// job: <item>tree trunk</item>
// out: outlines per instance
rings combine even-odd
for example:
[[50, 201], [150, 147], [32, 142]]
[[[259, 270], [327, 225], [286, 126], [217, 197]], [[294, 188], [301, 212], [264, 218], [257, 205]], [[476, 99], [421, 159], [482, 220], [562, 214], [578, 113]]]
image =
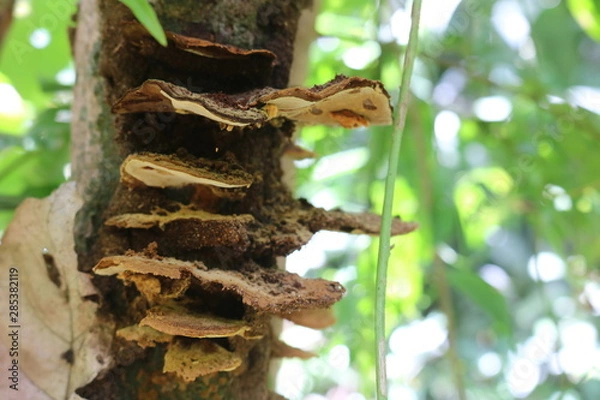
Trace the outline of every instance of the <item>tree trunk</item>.
[[[215, 62], [211, 58], [189, 57], [184, 52], [174, 55], [182, 60], [169, 59], [146, 37], [138, 48], [123, 30], [134, 21], [128, 9], [116, 1], [82, 1], [79, 13], [75, 49], [78, 81], [75, 92], [73, 135], [73, 173], [85, 204], [78, 215], [75, 234], [80, 270], [88, 272], [103, 256], [122, 254], [131, 249], [142, 251], [153, 238], [148, 240], [145, 233], [106, 229], [102, 224], [106, 217], [143, 208], [149, 211], [158, 202], [146, 199], [166, 199], [162, 189], [141, 189], [133, 192], [119, 186], [119, 166], [127, 154], [142, 152], [172, 154], [183, 149], [192, 156], [210, 160], [231, 159], [257, 178], [243, 200], [217, 208], [229, 207], [228, 214], [252, 213], [255, 217], [264, 215], [262, 208], [289, 194], [280, 182], [281, 172], [279, 164], [283, 144], [291, 135], [293, 127], [289, 122], [277, 128], [271, 125], [248, 132], [242, 130], [222, 131], [217, 124], [196, 117], [167, 114], [137, 114], [114, 117], [109, 107], [126, 92], [151, 78], [178, 83], [194, 91], [236, 93], [267, 86], [286, 87], [290, 69], [297, 21], [307, 2], [290, 1], [155, 1], [154, 7], [165, 30], [245, 49], [268, 49], [277, 56], [277, 63], [271, 71], [244, 71], [236, 61]], [[191, 382], [165, 380], [163, 373], [164, 345], [141, 350], [136, 344], [117, 339], [113, 343], [114, 368], [78, 391], [81, 396], [92, 399], [158, 398], [171, 399], [185, 398], [264, 399], [268, 397], [266, 382], [270, 356], [270, 333], [267, 328], [263, 339], [238, 343], [220, 343], [229, 349], [247, 347], [239, 352], [246, 355], [245, 367], [233, 372], [219, 372]], [[102, 294], [100, 317], [115, 322], [118, 328], [138, 322], [141, 309], [148, 307], [136, 291], [123, 285], [113, 277], [95, 279]], [[158, 253], [163, 256], [200, 260], [207, 264], [233, 268], [245, 262], [246, 254], [234, 254], [225, 247], [212, 248], [208, 246], [198, 251], [178, 248], [165, 240], [159, 240]], [[196, 290], [194, 303], [221, 317], [250, 318], [236, 295], [224, 294], [208, 303], [201, 298], [215, 295], [213, 291]], [[260, 265], [269, 268], [276, 266], [273, 254], [261, 255]], [[181, 236], [191, 235], [194, 228], [178, 227]], [[176, 193], [180, 199], [190, 193]]]

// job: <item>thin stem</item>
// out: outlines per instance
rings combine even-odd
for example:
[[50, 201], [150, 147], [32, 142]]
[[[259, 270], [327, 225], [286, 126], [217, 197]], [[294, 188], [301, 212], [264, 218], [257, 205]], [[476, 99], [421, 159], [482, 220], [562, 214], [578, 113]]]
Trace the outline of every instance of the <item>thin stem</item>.
[[386, 177], [384, 200], [382, 215], [381, 237], [379, 243], [376, 284], [375, 327], [376, 349], [377, 358], [376, 369], [377, 399], [382, 400], [387, 399], [387, 375], [385, 358], [387, 353], [385, 325], [385, 301], [387, 282], [387, 271], [391, 247], [390, 249], [392, 209], [396, 177], [403, 133], [408, 109], [410, 89], [410, 82], [417, 50], [419, 23], [422, 0], [414, 0], [412, 7], [411, 17], [412, 23], [404, 61], [402, 77], [397, 109], [398, 113], [393, 130], [388, 169]]

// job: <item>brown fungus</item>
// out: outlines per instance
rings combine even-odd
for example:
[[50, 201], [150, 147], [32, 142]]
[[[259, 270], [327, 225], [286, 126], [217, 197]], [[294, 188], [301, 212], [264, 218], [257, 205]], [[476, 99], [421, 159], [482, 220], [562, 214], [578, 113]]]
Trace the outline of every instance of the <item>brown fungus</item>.
[[265, 121], [277, 118], [285, 118], [307, 124], [339, 125], [349, 128], [372, 125], [389, 125], [392, 121], [392, 111], [387, 93], [380, 82], [361, 78], [339, 76], [326, 84], [308, 89], [299, 87], [284, 89], [265, 88], [234, 95], [207, 93], [194, 93], [180, 86], [158, 80], [147, 80], [138, 88], [128, 91], [113, 107], [113, 112], [120, 113], [149, 112], [174, 112], [182, 114], [196, 114], [220, 123], [222, 128], [250, 126], [261, 126]]
[[[313, 232], [324, 230], [337, 231], [355, 234], [361, 234], [378, 235], [381, 230], [381, 216], [376, 214], [367, 212], [359, 213], [349, 213], [339, 210], [326, 210], [319, 208], [311, 208], [306, 211], [306, 218], [309, 229]], [[418, 224], [413, 222], [406, 222], [395, 216], [392, 220], [391, 233], [393, 236], [406, 234], [418, 229]]]
[[[245, 49], [230, 45], [226, 45], [199, 38], [186, 36], [168, 31], [165, 31], [168, 42], [178, 49], [207, 58], [222, 59], [229, 59], [243, 62], [247, 62], [251, 57], [261, 58], [270, 64], [275, 63], [276, 55], [271, 51], [264, 49]], [[131, 38], [151, 37], [147, 30], [139, 24], [128, 24], [125, 33]]]
[[283, 117], [306, 124], [339, 125], [348, 128], [373, 125], [390, 125], [392, 121], [392, 110], [389, 97], [381, 82], [357, 77], [338, 76], [333, 80], [325, 84], [308, 89], [297, 87], [273, 91], [258, 98], [257, 102], [276, 109], [276, 113], [270, 113], [277, 117]]
[[298, 160], [313, 159], [317, 157], [316, 153], [306, 149], [292, 142], [288, 142], [283, 148], [283, 156], [288, 157], [293, 160]]
[[128, 22], [123, 25], [123, 32], [127, 42], [137, 48], [139, 52], [156, 60], [178, 71], [185, 71], [190, 76], [196, 73], [210, 76], [217, 81], [224, 80], [221, 76], [225, 76], [236, 82], [243, 83], [243, 78], [247, 81], [257, 80], [257, 83], [263, 82], [272, 75], [273, 69], [277, 63], [277, 56], [272, 52], [265, 49], [245, 49], [230, 45], [220, 44], [206, 38], [191, 37], [183, 34], [165, 31], [168, 43], [167, 47], [160, 46], [142, 25], [136, 22]]
[[[126, 229], [148, 230], [144, 233], [144, 237], [148, 242], [156, 241], [160, 246], [165, 245], [175, 248], [192, 250], [204, 247], [227, 246], [236, 251], [245, 251], [248, 247], [250, 242], [246, 226], [255, 219], [249, 214], [237, 215], [219, 215], [200, 210], [193, 210], [183, 206], [180, 210], [173, 212], [162, 211], [151, 214], [123, 214], [109, 218], [105, 223], [106, 225]], [[155, 227], [159, 227], [161, 231], [151, 230]]]
[[291, 346], [282, 341], [276, 339], [271, 342], [271, 357], [276, 358], [295, 358], [308, 359], [316, 357], [316, 354]]
[[239, 367], [242, 363], [242, 359], [236, 353], [230, 352], [212, 341], [208, 340], [186, 340], [182, 338], [169, 343], [164, 359], [163, 372], [172, 372], [187, 382], [191, 382], [201, 376], [221, 371], [232, 371]]
[[[219, 229], [226, 229], [231, 226], [236, 229], [241, 229], [243, 224], [247, 224], [255, 219], [250, 214], [236, 215], [223, 215], [210, 213], [202, 210], [194, 210], [183, 206], [180, 210], [173, 212], [158, 210], [151, 214], [143, 214], [139, 213], [131, 214], [122, 214], [109, 218], [105, 223], [106, 225], [129, 229], [147, 229], [158, 226], [163, 229], [172, 222], [183, 220], [193, 220], [212, 225], [219, 225]], [[240, 224], [233, 224], [234, 220]]]
[[155, 347], [157, 343], [169, 343], [173, 338], [173, 336], [159, 331], [147, 326], [132, 325], [124, 328], [119, 329], [116, 333], [117, 336], [129, 341], [136, 342], [141, 348]]
[[227, 319], [211, 315], [197, 313], [188, 308], [174, 302], [171, 302], [150, 308], [146, 316], [140, 321], [139, 326], [148, 326], [160, 332], [176, 336], [182, 336], [194, 338], [220, 338], [236, 336], [241, 336], [247, 339], [260, 339], [262, 335], [252, 331], [255, 330], [244, 321]]
[[188, 262], [166, 257], [158, 259], [142, 255], [104, 257], [94, 268], [94, 273], [101, 275], [121, 274], [126, 271], [139, 272], [143, 270], [150, 274], [167, 276], [182, 275], [183, 271], [187, 271], [198, 280], [198, 284], [216, 292], [224, 291], [233, 292], [241, 296], [242, 302], [256, 310], [282, 316], [305, 309], [328, 308], [342, 298], [345, 290], [340, 283], [317, 278], [313, 279], [300, 277], [299, 275], [279, 270], [262, 268], [251, 262], [241, 266], [239, 270], [207, 269], [201, 262]]
[[171, 258], [150, 258], [145, 256], [132, 254], [130, 255], [125, 255], [105, 257], [99, 261], [93, 269], [95, 274], [103, 276], [120, 275], [126, 272], [134, 273], [147, 274], [175, 279], [182, 279], [187, 271], [194, 269], [207, 269], [201, 262], [186, 262]]
[[324, 329], [333, 325], [336, 323], [336, 319], [332, 309], [329, 308], [312, 309], [302, 310], [282, 315], [286, 319], [291, 321], [298, 325], [299, 325], [314, 329]]
[[170, 187], [181, 187], [191, 185], [203, 185], [223, 189], [249, 188], [252, 183], [252, 176], [231, 162], [210, 160], [188, 157], [184, 159], [173, 155], [169, 156], [152, 153], [141, 153], [128, 156], [121, 165], [121, 181], [131, 186], [136, 186], [140, 184], [151, 187], [165, 188]]
[[[271, 218], [272, 224], [249, 223], [248, 232], [253, 253], [257, 255], [269, 254], [279, 256], [285, 256], [305, 245], [312, 238], [313, 234], [321, 230], [337, 231], [354, 234], [363, 234], [376, 235], [380, 233], [381, 223], [381, 217], [376, 214], [366, 212], [360, 213], [349, 213], [339, 210], [325, 210], [321, 208], [316, 208], [304, 201], [298, 201], [291, 204], [284, 210], [278, 210], [276, 215]], [[402, 221], [398, 216], [392, 219], [392, 235], [406, 234], [413, 231], [419, 226], [415, 223]]]
[[120, 276], [120, 279], [127, 283], [131, 282], [135, 284], [137, 290], [148, 300], [150, 304], [155, 304], [169, 299], [178, 298], [184, 293], [190, 285], [190, 274], [185, 274], [182, 279], [173, 279], [158, 277], [148, 274], [143, 274], [127, 272], [123, 272]]
[[117, 113], [158, 112], [173, 112], [181, 114], [192, 114], [199, 115], [219, 123], [224, 127], [231, 126], [241, 127], [265, 122], [267, 118], [266, 114], [259, 109], [236, 106], [233, 99], [229, 96], [222, 94], [202, 94], [194, 93], [180, 86], [158, 80], [152, 79], [144, 82], [140, 87], [127, 91], [122, 98], [113, 105], [112, 112]]

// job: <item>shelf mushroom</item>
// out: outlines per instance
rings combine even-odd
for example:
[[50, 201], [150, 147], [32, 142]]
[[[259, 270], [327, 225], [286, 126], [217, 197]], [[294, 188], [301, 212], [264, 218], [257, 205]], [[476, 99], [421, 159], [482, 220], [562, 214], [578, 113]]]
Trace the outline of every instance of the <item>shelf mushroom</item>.
[[380, 82], [356, 77], [346, 77], [340, 75], [326, 84], [307, 89], [298, 87], [283, 89], [264, 88], [243, 93], [230, 95], [219, 93], [195, 93], [181, 86], [155, 79], [146, 80], [140, 87], [128, 91], [113, 106], [113, 112], [118, 113], [153, 112], [173, 112], [181, 114], [194, 114], [213, 120], [229, 130], [235, 127], [257, 127], [274, 118], [284, 118], [306, 124], [338, 125], [347, 128], [374, 125], [389, 125], [392, 121], [392, 111], [389, 101], [389, 96]]

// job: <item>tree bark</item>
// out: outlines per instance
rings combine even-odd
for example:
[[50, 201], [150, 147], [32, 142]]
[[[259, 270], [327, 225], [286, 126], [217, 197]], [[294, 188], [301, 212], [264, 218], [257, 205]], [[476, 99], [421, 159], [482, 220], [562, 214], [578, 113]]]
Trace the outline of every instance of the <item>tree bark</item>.
[[14, 0], [0, 0], [0, 46], [1, 46], [6, 33], [11, 25], [13, 12]]
[[[134, 202], [144, 202], [143, 197], [164, 196], [152, 189], [134, 193], [119, 186], [119, 167], [126, 155], [142, 151], [169, 154], [184, 150], [195, 157], [220, 159], [226, 154], [258, 178], [242, 201], [232, 205], [229, 213], [250, 213], [256, 217], [269, 216], [264, 210], [282, 199], [289, 201], [289, 193], [281, 183], [280, 154], [284, 143], [292, 134], [293, 127], [290, 122], [278, 127], [271, 125], [249, 132], [238, 130], [231, 132], [221, 131], [218, 125], [195, 117], [153, 114], [114, 116], [109, 107], [128, 90], [153, 77], [179, 83], [197, 91], [235, 93], [266, 86], [283, 87], [287, 86], [297, 22], [301, 9], [308, 3], [300, 1], [156, 1], [154, 7], [164, 28], [169, 31], [247, 49], [270, 49], [277, 57], [277, 63], [270, 74], [245, 75], [236, 73], [234, 64], [220, 71], [208, 66], [171, 63], [150, 50], [149, 54], [129, 42], [123, 29], [134, 20], [128, 9], [115, 0], [83, 0], [80, 5], [75, 44], [77, 79], [73, 112], [73, 175], [84, 204], [77, 216], [75, 234], [80, 271], [88, 272], [102, 257], [124, 253], [131, 248], [142, 251], [147, 243], [126, 233], [106, 228], [103, 223], [107, 217], [129, 210]], [[187, 398], [264, 399], [270, 396], [266, 386], [271, 337], [267, 335], [249, 346], [243, 371], [216, 373], [190, 383], [166, 378], [162, 371], [165, 348], [160, 346], [143, 350], [131, 343], [115, 339], [112, 346], [113, 368], [77, 392], [83, 397], [91, 399], [125, 399], [129, 398], [182, 399]], [[97, 277], [94, 282], [101, 292], [99, 320], [122, 327], [136, 322], [143, 302], [136, 291], [113, 278]], [[232, 255], [224, 248], [215, 256], [215, 249], [182, 254], [180, 250], [166, 244], [158, 247], [160, 255], [191, 258], [209, 263], [218, 257], [232, 269], [248, 255]], [[223, 295], [208, 308], [222, 316], [239, 316], [246, 313], [235, 296]], [[263, 268], [275, 267], [274, 255], [267, 255], [256, 260]], [[204, 291], [199, 297], [210, 295]]]

